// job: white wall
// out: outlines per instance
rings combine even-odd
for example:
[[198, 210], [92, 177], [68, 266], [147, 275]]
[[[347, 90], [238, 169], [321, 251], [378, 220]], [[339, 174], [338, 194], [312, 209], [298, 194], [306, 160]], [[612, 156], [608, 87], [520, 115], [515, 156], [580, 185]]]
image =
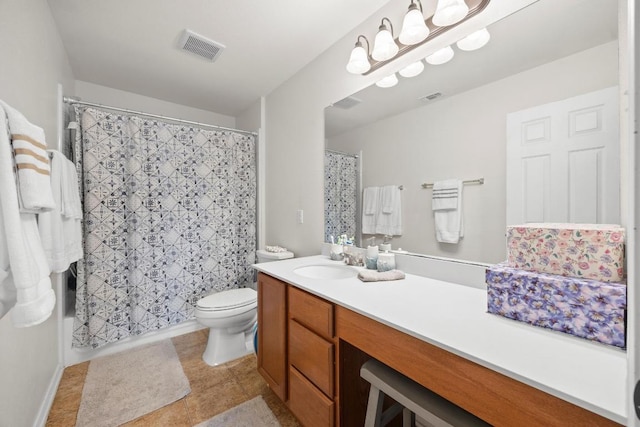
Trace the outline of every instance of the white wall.
[[[492, 263], [505, 260], [506, 194], [505, 185], [506, 117], [508, 113], [617, 85], [618, 79], [618, 42], [611, 42], [492, 83], [424, 106], [333, 138], [328, 142], [329, 148], [354, 153], [363, 150], [363, 187], [396, 184], [403, 184], [403, 236], [393, 238], [393, 247], [426, 254]], [[485, 185], [466, 185], [463, 192], [465, 235], [458, 245], [437, 243], [435, 239], [434, 222], [431, 207], [431, 190], [422, 190], [420, 183], [455, 177], [462, 179], [485, 178]]]
[[129, 92], [95, 84], [77, 80], [75, 84], [75, 93], [81, 100], [116, 107], [130, 109], [143, 112], [215, 125], [232, 128], [236, 128], [236, 122], [234, 117], [169, 102]]
[[262, 103], [260, 98], [254, 104], [238, 115], [236, 117], [236, 128], [247, 131], [256, 132], [261, 126], [261, 122], [262, 112], [261, 105]]
[[[45, 0], [2, 0], [0, 5], [0, 55], [2, 66], [0, 73], [0, 98], [20, 110], [32, 122], [44, 128], [48, 144], [55, 148], [57, 131], [57, 84], [61, 82], [70, 94], [73, 90], [73, 78], [67, 57], [47, 4]], [[45, 323], [32, 327], [19, 329], [13, 327], [8, 314], [0, 320], [0, 426], [29, 426], [45, 418], [48, 407], [41, 407], [55, 392], [60, 372], [58, 361], [58, 323], [55, 312]]]

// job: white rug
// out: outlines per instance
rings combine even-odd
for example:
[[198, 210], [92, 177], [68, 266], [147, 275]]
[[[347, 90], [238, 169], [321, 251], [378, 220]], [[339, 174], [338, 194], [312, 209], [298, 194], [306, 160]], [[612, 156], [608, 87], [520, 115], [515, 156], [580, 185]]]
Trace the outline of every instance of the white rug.
[[90, 362], [77, 418], [76, 426], [106, 427], [117, 426], [163, 407], [189, 394], [190, 390], [189, 382], [184, 373], [172, 341], [168, 339], [119, 353], [94, 359]]
[[226, 411], [210, 419], [199, 424], [194, 427], [245, 427], [249, 426], [256, 427], [279, 427], [280, 425], [276, 418], [261, 396], [252, 399]]

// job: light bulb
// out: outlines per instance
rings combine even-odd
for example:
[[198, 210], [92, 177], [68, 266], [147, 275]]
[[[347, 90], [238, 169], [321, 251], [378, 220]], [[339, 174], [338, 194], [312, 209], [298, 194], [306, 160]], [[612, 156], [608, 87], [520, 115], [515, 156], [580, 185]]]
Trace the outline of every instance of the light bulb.
[[357, 74], [361, 74], [367, 72], [371, 67], [366, 50], [364, 48], [360, 42], [358, 41], [355, 46], [351, 53], [349, 61], [346, 68], [349, 73]]
[[425, 58], [426, 62], [432, 65], [440, 65], [445, 63], [449, 61], [454, 57], [454, 53], [453, 49], [449, 46], [441, 49], [430, 55]]
[[429, 34], [429, 29], [426, 24], [422, 13], [416, 4], [412, 3], [409, 8], [409, 10], [404, 17], [402, 29], [398, 40], [404, 45], [411, 45], [416, 44], [424, 40]]
[[385, 88], [389, 88], [395, 86], [398, 82], [398, 80], [395, 74], [396, 73], [394, 73], [382, 79], [375, 83], [377, 87]]
[[466, 16], [469, 11], [469, 8], [463, 0], [438, 0], [436, 11], [432, 18], [433, 24], [442, 27], [452, 25], [462, 20]]
[[391, 59], [398, 53], [399, 49], [398, 45], [395, 42], [392, 34], [383, 22], [379, 28], [379, 32], [375, 35], [374, 45], [372, 53], [372, 57], [377, 61], [385, 61]]
[[464, 51], [472, 51], [480, 48], [486, 45], [490, 39], [490, 35], [487, 29], [484, 28], [468, 35], [459, 41], [457, 43], [458, 48]]
[[414, 77], [420, 74], [424, 69], [424, 65], [422, 61], [417, 61], [407, 66], [398, 72], [403, 77], [407, 78]]

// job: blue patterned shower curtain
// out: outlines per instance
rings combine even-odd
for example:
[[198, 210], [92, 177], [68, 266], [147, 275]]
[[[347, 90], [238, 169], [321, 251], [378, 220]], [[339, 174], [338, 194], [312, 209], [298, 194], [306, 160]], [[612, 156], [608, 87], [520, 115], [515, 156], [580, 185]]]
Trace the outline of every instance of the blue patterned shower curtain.
[[357, 224], [358, 200], [359, 189], [358, 191], [359, 173], [358, 158], [354, 155], [346, 154], [325, 150], [325, 242], [330, 242], [330, 235], [336, 238], [344, 233], [349, 237], [355, 236], [359, 241]]
[[97, 347], [131, 336], [171, 326], [193, 318], [197, 300], [210, 293], [249, 285], [253, 279], [251, 264], [255, 262], [256, 230], [256, 174], [254, 137], [228, 131], [215, 131], [85, 107], [75, 106], [75, 111], [80, 127], [76, 134], [75, 155], [81, 177], [84, 206], [84, 232], [85, 258], [79, 263], [73, 347]]

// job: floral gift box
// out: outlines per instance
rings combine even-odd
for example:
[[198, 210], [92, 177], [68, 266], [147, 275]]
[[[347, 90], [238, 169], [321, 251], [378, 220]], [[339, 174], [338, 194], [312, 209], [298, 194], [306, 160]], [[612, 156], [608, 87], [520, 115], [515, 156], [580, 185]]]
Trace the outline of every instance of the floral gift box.
[[619, 283], [603, 282], [513, 269], [503, 264], [499, 264], [486, 270], [488, 312], [519, 321], [619, 347], [625, 348], [625, 326], [627, 295], [627, 288], [625, 284]]
[[597, 280], [604, 282], [620, 282], [624, 280], [624, 229], [618, 225], [592, 224], [562, 224], [542, 223], [507, 227], [507, 243], [508, 263], [510, 267], [537, 272]]

